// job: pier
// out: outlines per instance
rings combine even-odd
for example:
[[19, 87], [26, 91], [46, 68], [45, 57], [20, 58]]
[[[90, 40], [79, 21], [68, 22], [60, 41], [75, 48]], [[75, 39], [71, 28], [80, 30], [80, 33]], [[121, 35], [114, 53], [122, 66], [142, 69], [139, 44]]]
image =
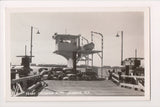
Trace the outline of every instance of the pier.
[[90, 96], [144, 96], [144, 92], [138, 90], [127, 88], [122, 88], [121, 86], [117, 86], [116, 84], [109, 80], [99, 81], [62, 81], [48, 80], [45, 82], [49, 85], [43, 89], [39, 94], [39, 96], [46, 96], [47, 93], [47, 96], [65, 96], [63, 95], [72, 96]]
[[[44, 66], [36, 65], [31, 66], [32, 62], [32, 54], [29, 56], [26, 55], [26, 45], [25, 48], [25, 56], [17, 56], [22, 58], [21, 67], [17, 69], [17, 66], [11, 66], [11, 92], [13, 97], [22, 96], [144, 96], [145, 88], [144, 73], [144, 69], [141, 65], [142, 58], [137, 57], [137, 49], [135, 52], [135, 57], [131, 57], [121, 61], [121, 66], [117, 66], [113, 67], [103, 65], [103, 34], [91, 31], [91, 39], [93, 39], [93, 33], [98, 34], [102, 37], [102, 48], [98, 50], [94, 49], [96, 44], [92, 41], [90, 42], [82, 36], [80, 35], [59, 34], [57, 33], [52, 37], [55, 41], [56, 48], [53, 53], [63, 56], [67, 61], [67, 65], [65, 66], [52, 66], [48, 66], [44, 64]], [[98, 55], [101, 61], [101, 67], [95, 66], [94, 67], [93, 62], [94, 54]], [[85, 62], [83, 66], [76, 64], [81, 61]], [[86, 44], [83, 43], [83, 40], [87, 40]]]

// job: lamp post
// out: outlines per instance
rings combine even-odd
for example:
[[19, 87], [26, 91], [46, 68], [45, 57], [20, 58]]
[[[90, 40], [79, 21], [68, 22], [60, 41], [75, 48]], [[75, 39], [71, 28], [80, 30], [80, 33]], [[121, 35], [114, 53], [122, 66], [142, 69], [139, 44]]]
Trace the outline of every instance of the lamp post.
[[[30, 55], [31, 57], [30, 61], [32, 64], [32, 54], [33, 42], [32, 44], [33, 40], [33, 28], [36, 28], [32, 26], [31, 27], [31, 37], [30, 50]], [[36, 34], [40, 34], [39, 29]]]
[[[93, 52], [92, 55], [91, 62], [92, 70], [93, 68]], [[93, 42], [93, 31], [91, 31], [91, 42]]]
[[119, 31], [121, 32], [120, 36], [118, 32], [116, 36], [116, 37], [120, 37], [121, 35], [121, 65], [123, 65], [123, 31]]

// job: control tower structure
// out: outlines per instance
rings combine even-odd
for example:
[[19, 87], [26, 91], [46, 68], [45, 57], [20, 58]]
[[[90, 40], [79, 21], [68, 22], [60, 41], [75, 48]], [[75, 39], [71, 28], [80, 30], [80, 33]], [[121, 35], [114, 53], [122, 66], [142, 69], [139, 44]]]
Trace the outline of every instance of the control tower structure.
[[54, 40], [55, 38], [55, 49], [54, 53], [58, 54], [66, 58], [67, 60], [67, 66], [68, 68], [72, 68], [75, 72], [76, 70], [76, 65], [78, 62], [79, 61], [83, 59], [84, 61], [84, 58], [88, 58], [88, 59], [85, 60], [89, 60], [89, 58], [87, 57], [85, 57], [91, 54], [98, 53], [102, 51], [93, 50], [94, 48], [94, 43], [92, 42], [86, 44], [82, 46], [80, 46], [80, 39], [81, 35], [77, 35], [63, 34], [59, 34], [55, 33], [53, 37]]

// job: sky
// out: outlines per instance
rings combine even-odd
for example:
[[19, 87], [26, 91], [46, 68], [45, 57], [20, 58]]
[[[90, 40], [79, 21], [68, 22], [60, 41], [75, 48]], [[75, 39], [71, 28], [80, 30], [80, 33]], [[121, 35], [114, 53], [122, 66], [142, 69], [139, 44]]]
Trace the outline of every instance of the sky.
[[[11, 64], [20, 64], [21, 59], [16, 56], [25, 54], [25, 44], [27, 47], [27, 55], [29, 55], [30, 47], [31, 30], [31, 26], [34, 26], [33, 33], [33, 55], [36, 56], [32, 59], [33, 63], [40, 64], [67, 64], [67, 60], [63, 57], [59, 55], [53, 53], [55, 50], [55, 40], [51, 38], [55, 33], [64, 34], [81, 35], [86, 38], [90, 41], [91, 39], [91, 31], [100, 32], [104, 37], [104, 65], [109, 66], [116, 66], [120, 65], [121, 57], [121, 38], [116, 37], [117, 31], [120, 35], [120, 31], [124, 32], [123, 38], [124, 43], [123, 54], [123, 58], [134, 57], [136, 48], [138, 52], [138, 57], [144, 57], [144, 16], [143, 12], [75, 12], [77, 13], [69, 12], [60, 13], [56, 12], [48, 12], [41, 13], [33, 12], [31, 13], [12, 13], [10, 17], [10, 30], [11, 38], [10, 36], [11, 44]], [[100, 50], [101, 44], [101, 37], [98, 35], [94, 35], [95, 50]], [[94, 58], [94, 66], [100, 66], [100, 61], [99, 57], [95, 53]], [[40, 33], [38, 36], [36, 33], [39, 28]]]

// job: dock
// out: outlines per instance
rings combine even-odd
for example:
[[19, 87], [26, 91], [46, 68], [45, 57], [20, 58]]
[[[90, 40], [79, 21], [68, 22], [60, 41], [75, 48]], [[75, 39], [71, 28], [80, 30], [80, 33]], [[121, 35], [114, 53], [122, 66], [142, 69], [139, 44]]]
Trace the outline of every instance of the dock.
[[49, 85], [43, 89], [39, 94], [38, 96], [144, 96], [144, 92], [132, 89], [127, 88], [123, 88], [117, 85], [111, 81], [110, 80], [98, 81], [65, 81], [49, 80], [44, 81]]

